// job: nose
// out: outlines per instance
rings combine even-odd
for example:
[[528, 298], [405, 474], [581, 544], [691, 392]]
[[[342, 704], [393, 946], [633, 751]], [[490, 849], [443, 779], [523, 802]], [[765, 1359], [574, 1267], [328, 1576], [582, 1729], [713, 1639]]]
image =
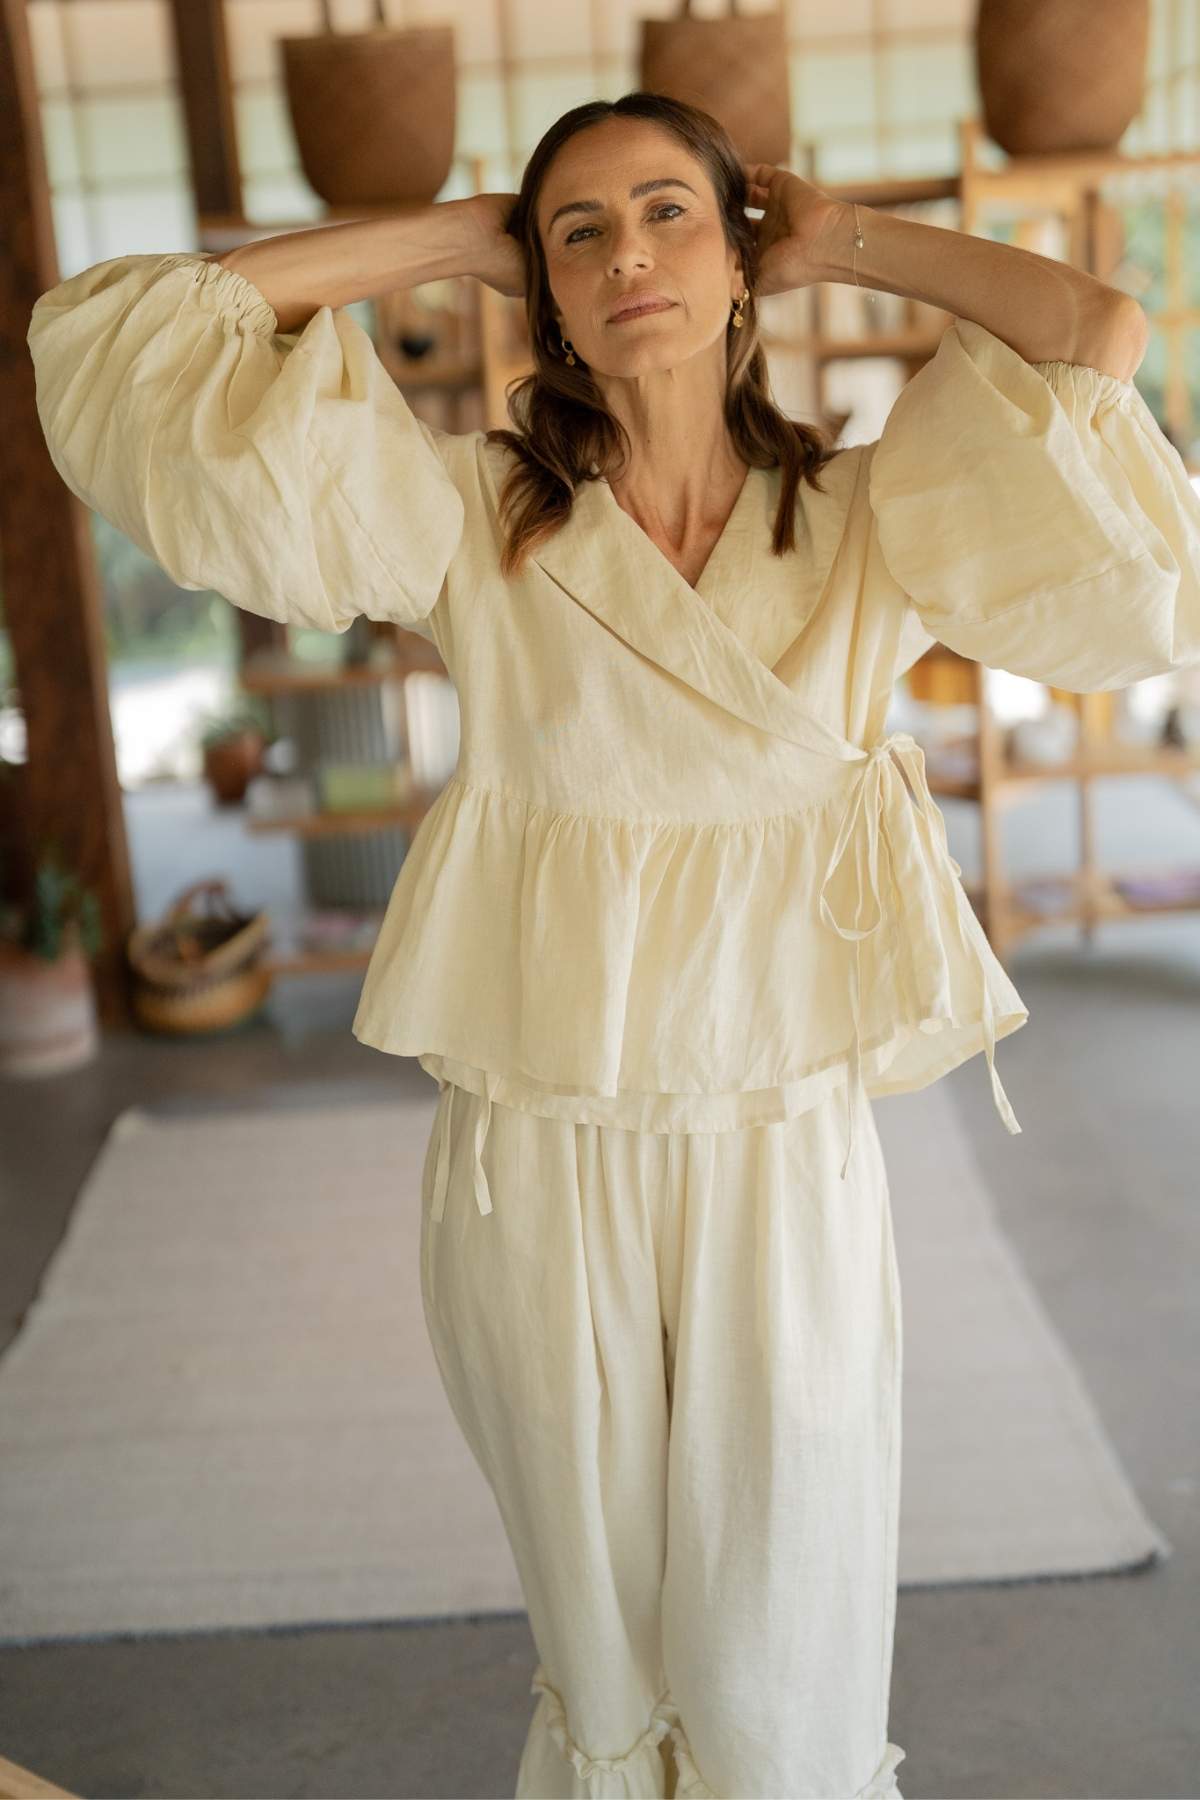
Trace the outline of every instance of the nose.
[[618, 227], [614, 233], [608, 264], [609, 273], [617, 275], [634, 268], [643, 269], [652, 265], [652, 259], [638, 228], [632, 225], [625, 228]]

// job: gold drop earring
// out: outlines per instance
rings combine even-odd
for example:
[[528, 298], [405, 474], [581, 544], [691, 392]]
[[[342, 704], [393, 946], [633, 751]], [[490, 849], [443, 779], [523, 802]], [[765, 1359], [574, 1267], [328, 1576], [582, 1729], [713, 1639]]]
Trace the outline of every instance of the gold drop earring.
[[742, 310], [745, 302], [749, 297], [749, 288], [743, 290], [742, 296], [733, 304], [731, 317], [734, 328], [741, 328], [745, 322]]
[[563, 337], [560, 330], [560, 339], [567, 364], [573, 366], [576, 362], [573, 346], [570, 341]]

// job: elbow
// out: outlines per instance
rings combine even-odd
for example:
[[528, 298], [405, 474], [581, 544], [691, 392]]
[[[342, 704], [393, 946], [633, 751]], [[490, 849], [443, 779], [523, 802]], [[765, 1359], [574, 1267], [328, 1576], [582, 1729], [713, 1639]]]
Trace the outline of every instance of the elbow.
[[1123, 295], [1121, 307], [1121, 359], [1123, 370], [1122, 379], [1131, 380], [1144, 358], [1149, 344], [1150, 328], [1148, 316], [1140, 304], [1131, 296]]
[[1132, 380], [1146, 353], [1149, 341], [1149, 320], [1140, 303], [1130, 295], [1109, 289], [1074, 360], [1125, 381]]

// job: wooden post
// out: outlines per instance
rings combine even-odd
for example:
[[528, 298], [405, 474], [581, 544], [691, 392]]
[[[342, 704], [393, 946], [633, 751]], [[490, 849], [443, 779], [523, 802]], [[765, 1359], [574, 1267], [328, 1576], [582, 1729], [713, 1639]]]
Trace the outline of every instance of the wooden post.
[[6, 255], [0, 259], [0, 553], [3, 562], [5, 611], [26, 727], [25, 826], [35, 856], [54, 844], [83, 887], [96, 894], [106, 945], [93, 964], [99, 1021], [110, 1028], [131, 1026], [130, 980], [123, 949], [136, 915], [111, 724], [100, 587], [86, 510], [67, 488], [52, 464], [36, 412], [34, 372], [26, 340], [33, 300], [59, 280], [36, 85], [29, 42], [25, 0], [1, 0], [4, 41], [0, 48], [0, 207], [6, 222]]
[[232, 80], [226, 36], [223, 0], [171, 0], [170, 10], [181, 103], [195, 206], [198, 214], [243, 214], [242, 181], [237, 145]]

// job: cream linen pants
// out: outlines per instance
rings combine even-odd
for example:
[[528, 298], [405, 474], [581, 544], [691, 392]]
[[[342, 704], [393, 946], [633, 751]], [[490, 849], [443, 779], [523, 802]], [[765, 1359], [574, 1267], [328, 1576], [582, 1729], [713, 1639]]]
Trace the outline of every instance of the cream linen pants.
[[[896, 1593], [900, 1444], [901, 1308], [886, 1175], [869, 1099], [861, 1101], [848, 1177], [839, 1180], [845, 1098], [840, 1092], [787, 1122], [709, 1133], [652, 1133], [541, 1116], [493, 1103], [483, 1133], [480, 1096], [447, 1081], [441, 1091], [422, 1182], [421, 1285], [428, 1328], [450, 1406], [498, 1504], [526, 1600], [538, 1661], [532, 1691], [538, 1695], [516, 1780], [517, 1797], [718, 1796], [730, 1800], [900, 1796], [894, 1770], [905, 1753], [887, 1737]], [[483, 1160], [491, 1206], [477, 1202], [475, 1155]], [[439, 1159], [445, 1190], [431, 1203]]]

